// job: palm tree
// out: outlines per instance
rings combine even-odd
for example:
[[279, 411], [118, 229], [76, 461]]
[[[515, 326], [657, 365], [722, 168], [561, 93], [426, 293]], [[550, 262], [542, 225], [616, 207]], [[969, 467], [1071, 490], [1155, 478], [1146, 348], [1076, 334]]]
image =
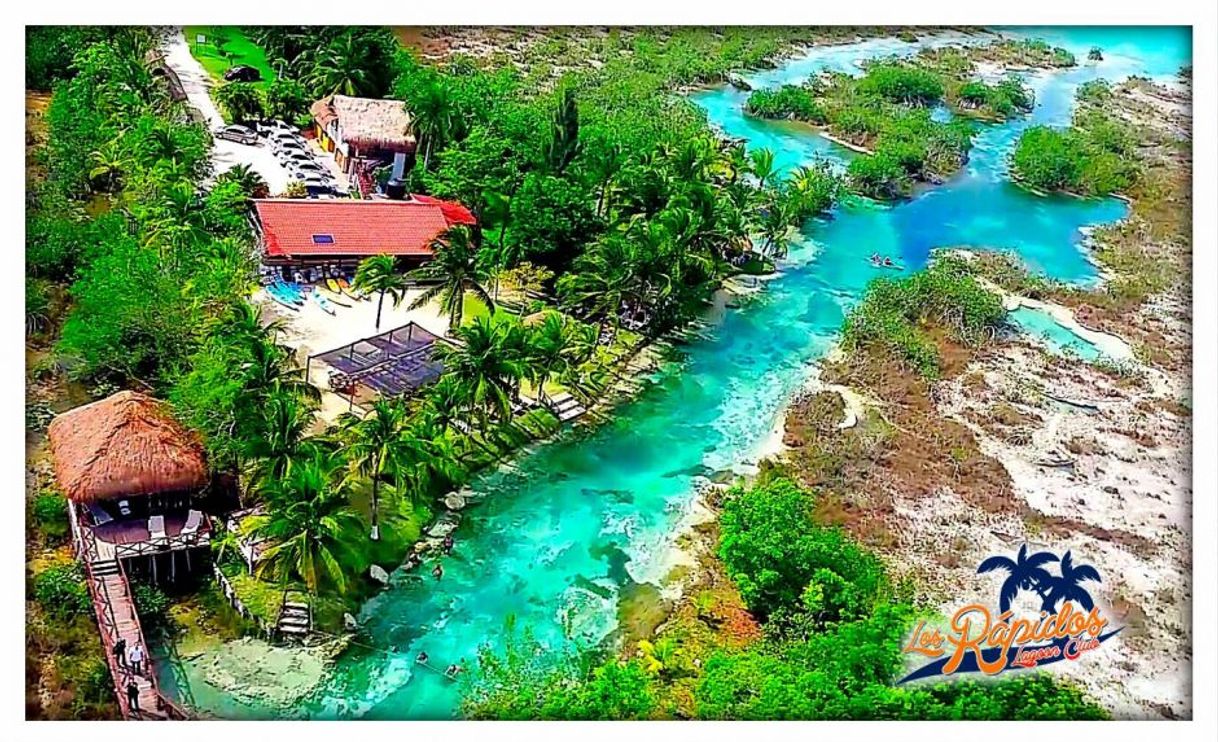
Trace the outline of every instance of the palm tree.
[[444, 376], [451, 378], [459, 386], [468, 411], [477, 417], [484, 431], [492, 418], [504, 423], [510, 419], [512, 403], [517, 396], [520, 382], [524, 375], [522, 331], [516, 321], [506, 318], [479, 317], [473, 323], [458, 328], [454, 333], [459, 342], [455, 345], [438, 345], [437, 351], [445, 369]]
[[540, 324], [532, 328], [528, 334], [528, 348], [527, 375], [540, 394], [544, 393], [544, 385], [552, 379], [562, 379], [590, 358], [595, 348], [596, 336], [594, 328], [555, 312], [548, 312]]
[[432, 152], [441, 149], [458, 124], [456, 120], [458, 113], [446, 88], [438, 80], [433, 79], [416, 91], [410, 100], [411, 125], [414, 134], [423, 150], [423, 172], [428, 171]]
[[368, 415], [362, 419], [357, 415], [348, 413], [339, 418], [338, 424], [345, 454], [349, 459], [353, 468], [371, 480], [370, 522], [371, 526], [370, 539], [379, 541], [378, 496], [382, 478], [395, 472], [399, 456], [398, 445], [403, 437], [407, 422], [406, 411], [400, 400], [379, 399], [373, 405]]
[[774, 155], [773, 151], [767, 148], [760, 148], [749, 152], [749, 158], [750, 170], [754, 176], [758, 179], [758, 188], [764, 188], [766, 181], [773, 175], [775, 170]]
[[306, 62], [311, 66], [310, 72], [306, 74], [304, 81], [320, 95], [343, 94], [349, 96], [359, 96], [369, 92], [370, 83], [365, 62], [367, 51], [364, 45], [354, 32], [349, 30], [333, 40], [329, 45], [301, 56], [307, 56]]
[[602, 329], [606, 318], [615, 326], [620, 322], [621, 311], [629, 298], [636, 298], [640, 295], [639, 266], [640, 262], [634, 243], [620, 232], [613, 232], [601, 239], [577, 259], [574, 270], [560, 277], [557, 288], [564, 304], [569, 307], [580, 307], [598, 320]]
[[270, 195], [269, 186], [259, 173], [246, 163], [239, 163], [217, 177], [217, 182], [236, 182], [240, 187], [242, 192], [249, 197], [254, 199], [265, 198]]
[[241, 445], [242, 458], [246, 461], [252, 487], [255, 492], [260, 493], [271, 483], [285, 476], [302, 448], [305, 434], [315, 421], [315, 407], [296, 394], [279, 389], [268, 393], [258, 406], [247, 410], [247, 417], [252, 422], [246, 426], [246, 434]]
[[323, 585], [330, 584], [340, 593], [346, 592], [347, 582], [343, 563], [351, 561], [353, 555], [349, 545], [361, 522], [350, 506], [351, 480], [345, 476], [343, 460], [333, 452], [317, 446], [306, 456], [293, 460], [285, 475], [268, 482], [265, 494], [270, 505], [266, 515], [256, 516], [249, 525], [251, 533], [271, 543], [257, 569], [258, 577], [271, 577], [280, 583], [299, 578], [315, 596]]
[[584, 165], [593, 183], [597, 185], [598, 198], [594, 214], [598, 216], [603, 216], [609, 212], [610, 200], [614, 180], [625, 164], [625, 157], [620, 147], [615, 144], [606, 144], [601, 146], [585, 148]]
[[1059, 566], [1061, 577], [1050, 579], [1048, 593], [1043, 597], [1042, 610], [1053, 612], [1059, 604], [1068, 601], [1076, 602], [1084, 609], [1090, 611], [1095, 605], [1090, 595], [1079, 583], [1086, 581], [1102, 582], [1100, 575], [1093, 566], [1084, 564], [1074, 565], [1071, 552], [1067, 551], [1062, 557]]
[[1020, 548], [1015, 560], [1002, 556], [989, 557], [980, 564], [977, 570], [978, 574], [1000, 570], [1008, 571], [1008, 576], [1001, 587], [999, 606], [1002, 612], [1009, 610], [1011, 603], [1021, 590], [1030, 589], [1044, 596], [1041, 587], [1052, 584], [1053, 577], [1041, 566], [1058, 560], [1057, 556], [1048, 552], [1041, 552], [1027, 555], [1027, 545], [1023, 544]]
[[478, 261], [478, 252], [469, 229], [463, 225], [454, 225], [432, 242], [433, 257], [431, 261], [411, 272], [410, 277], [420, 281], [433, 281], [437, 282], [413, 300], [409, 307], [412, 310], [424, 306], [439, 296], [443, 311], [449, 316], [449, 333], [460, 327], [463, 317], [464, 297], [468, 291], [476, 300], [493, 313], [494, 301], [482, 284], [490, 278], [489, 271]]
[[395, 308], [400, 304], [404, 297], [406, 289], [406, 278], [396, 271], [396, 265], [393, 257], [388, 255], [376, 255], [366, 259], [359, 264], [353, 282], [353, 288], [357, 291], [379, 294], [375, 328], [379, 333], [384, 299], [388, 295], [391, 299]]

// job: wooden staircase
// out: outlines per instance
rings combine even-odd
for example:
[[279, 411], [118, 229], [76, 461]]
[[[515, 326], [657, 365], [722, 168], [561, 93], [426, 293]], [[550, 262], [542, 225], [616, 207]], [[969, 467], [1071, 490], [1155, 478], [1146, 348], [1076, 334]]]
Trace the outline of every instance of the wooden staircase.
[[312, 625], [311, 606], [306, 602], [290, 599], [285, 593], [276, 624], [276, 629], [281, 638], [304, 640], [312, 633]]
[[583, 415], [587, 411], [583, 405], [568, 392], [564, 391], [554, 395], [541, 395], [541, 400], [554, 414], [562, 422], [567, 422]]

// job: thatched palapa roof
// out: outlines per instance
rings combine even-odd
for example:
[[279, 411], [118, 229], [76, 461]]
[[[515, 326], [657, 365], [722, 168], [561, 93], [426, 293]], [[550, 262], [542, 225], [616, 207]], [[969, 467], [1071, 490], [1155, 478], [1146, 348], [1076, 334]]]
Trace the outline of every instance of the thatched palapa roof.
[[50, 424], [48, 434], [54, 465], [54, 473], [61, 491], [73, 502], [86, 502], [201, 488], [209, 482], [204, 452], [197, 438], [172, 418], [163, 402], [136, 392], [122, 391], [107, 398], [60, 414]]
[[413, 153], [416, 141], [411, 131], [411, 118], [402, 100], [358, 98], [335, 94], [314, 102], [309, 110], [316, 120], [325, 129], [330, 123], [337, 120], [340, 134], [344, 141], [359, 148], [370, 148]]

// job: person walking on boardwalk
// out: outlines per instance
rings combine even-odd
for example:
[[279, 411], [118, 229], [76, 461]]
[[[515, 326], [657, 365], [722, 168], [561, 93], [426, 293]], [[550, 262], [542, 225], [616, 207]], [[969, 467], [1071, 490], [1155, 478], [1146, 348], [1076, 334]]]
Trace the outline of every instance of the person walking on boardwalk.
[[120, 637], [114, 644], [112, 650], [116, 663], [121, 668], [126, 669], [126, 651], [127, 647], [125, 638]]
[[145, 655], [142, 647], [137, 640], [130, 648], [127, 653], [127, 657], [129, 669], [139, 675], [144, 675], [144, 663]]
[[133, 678], [128, 680], [126, 687], [126, 694], [128, 699], [130, 712], [134, 715], [138, 715], [141, 710], [139, 707], [139, 688]]

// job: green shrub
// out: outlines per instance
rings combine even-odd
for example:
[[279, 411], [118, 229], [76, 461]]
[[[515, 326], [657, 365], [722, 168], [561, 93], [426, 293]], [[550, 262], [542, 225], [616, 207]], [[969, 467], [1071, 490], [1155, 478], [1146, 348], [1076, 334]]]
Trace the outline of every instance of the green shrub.
[[818, 627], [866, 615], [885, 584], [883, 567], [877, 558], [857, 546], [841, 529], [816, 525], [812, 520], [812, 499], [789, 480], [781, 479], [750, 489], [736, 488], [729, 493], [720, 519], [721, 533], [718, 552], [750, 609], [764, 617], [776, 612], [801, 612]]
[[140, 582], [133, 584], [132, 589], [136, 607], [139, 614], [142, 627], [147, 630], [167, 625], [168, 611], [172, 601], [166, 593], [154, 585]]
[[938, 378], [939, 358], [935, 345], [919, 327], [928, 322], [945, 329], [958, 341], [975, 346], [989, 338], [1005, 320], [1006, 313], [998, 296], [987, 290], [973, 278], [970, 265], [957, 258], [941, 258], [926, 269], [903, 279], [880, 278], [870, 284], [862, 300], [847, 316], [843, 329], [843, 348], [852, 349], [875, 343], [887, 348], [926, 379]]
[[765, 118], [791, 118], [815, 124], [824, 124], [827, 120], [825, 109], [816, 99], [815, 92], [805, 86], [785, 85], [777, 89], [766, 89], [754, 91], [749, 97], [745, 108], [748, 113]]
[[69, 523], [67, 513], [67, 506], [65, 498], [57, 492], [51, 491], [43, 491], [35, 496], [31, 506], [31, 512], [35, 525], [46, 535], [53, 538], [61, 538], [68, 533]]
[[72, 563], [49, 567], [33, 577], [32, 584], [34, 597], [46, 612], [61, 618], [67, 618], [88, 612], [90, 608], [90, 597], [79, 565]]

